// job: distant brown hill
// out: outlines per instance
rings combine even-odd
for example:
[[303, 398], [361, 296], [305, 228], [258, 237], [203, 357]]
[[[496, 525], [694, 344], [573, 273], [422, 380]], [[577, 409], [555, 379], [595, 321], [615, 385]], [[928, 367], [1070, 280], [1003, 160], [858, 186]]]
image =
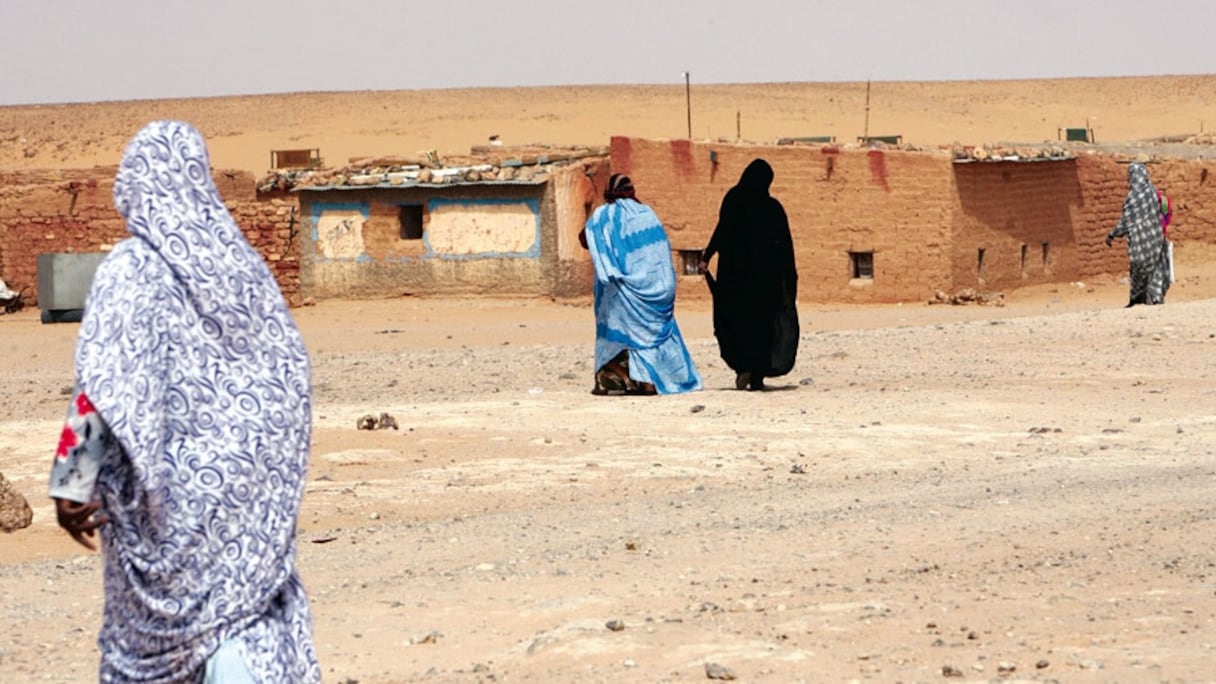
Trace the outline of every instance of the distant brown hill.
[[[269, 168], [271, 149], [319, 148], [326, 164], [343, 165], [349, 158], [436, 150], [442, 154], [459, 154], [497, 134], [507, 144], [530, 143], [602, 145], [615, 133], [668, 139], [688, 135], [684, 84], [657, 86], [598, 86], [321, 93], [0, 107], [0, 168], [85, 167], [117, 163], [126, 140], [148, 119], [177, 117], [194, 123], [209, 138], [214, 166], [260, 172]], [[870, 89], [868, 130], [871, 135], [902, 135], [905, 142], [926, 146], [1055, 140], [1059, 128], [1092, 126], [1099, 141], [1129, 140], [1198, 133], [1216, 124], [1216, 75], [1002, 81], [874, 82]], [[692, 85], [692, 137], [769, 141], [784, 137], [831, 135], [845, 143], [866, 131], [866, 82]]]

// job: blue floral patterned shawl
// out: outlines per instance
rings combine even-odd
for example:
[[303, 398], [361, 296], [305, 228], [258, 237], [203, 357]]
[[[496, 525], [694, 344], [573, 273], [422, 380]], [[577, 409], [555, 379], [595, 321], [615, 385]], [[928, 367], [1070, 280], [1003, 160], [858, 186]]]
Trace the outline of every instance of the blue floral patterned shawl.
[[223, 642], [234, 639], [254, 674], [264, 681], [319, 681], [311, 639], [308, 603], [294, 568], [296, 516], [304, 485], [310, 434], [310, 371], [305, 347], [270, 270], [235, 225], [214, 185], [204, 141], [197, 131], [185, 123], [160, 120], [144, 127], [126, 147], [114, 188], [115, 203], [132, 236], [118, 244], [98, 268], [86, 305], [75, 356], [77, 382], [114, 433], [116, 445], [103, 458], [97, 488], [109, 522], [100, 529], [105, 563], [105, 615], [99, 639], [102, 681], [194, 681], [207, 657]]

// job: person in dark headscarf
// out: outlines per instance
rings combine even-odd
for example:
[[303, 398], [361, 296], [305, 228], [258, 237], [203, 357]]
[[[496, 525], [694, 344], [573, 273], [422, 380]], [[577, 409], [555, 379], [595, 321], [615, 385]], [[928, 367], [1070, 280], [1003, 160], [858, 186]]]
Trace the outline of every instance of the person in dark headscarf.
[[[736, 372], [736, 388], [764, 389], [764, 378], [784, 375], [794, 367], [799, 335], [799, 325], [796, 307], [797, 277], [792, 240], [787, 216], [780, 202], [768, 193], [774, 176], [771, 166], [764, 159], [756, 159], [744, 170], [738, 183], [726, 193], [721, 204], [717, 226], [701, 257], [700, 268], [706, 276], [713, 295], [715, 333], [723, 360]], [[709, 273], [709, 262], [717, 254], [717, 277]]]
[[638, 200], [631, 179], [623, 174], [613, 174], [604, 195], [606, 202], [595, 210], [579, 237], [591, 253], [595, 274], [594, 291], [596, 326], [594, 394], [671, 394], [701, 389], [701, 379], [685, 345], [674, 317], [676, 282], [671, 247], [664, 228], [654, 211]]
[[1147, 169], [1144, 164], [1136, 162], [1129, 165], [1128, 178], [1129, 187], [1118, 224], [1108, 234], [1105, 241], [1108, 248], [1116, 237], [1126, 237], [1129, 258], [1130, 282], [1129, 307], [1139, 304], [1157, 305], [1164, 302], [1164, 297], [1169, 286], [1169, 257], [1163, 232], [1161, 204], [1157, 190], [1150, 181]]

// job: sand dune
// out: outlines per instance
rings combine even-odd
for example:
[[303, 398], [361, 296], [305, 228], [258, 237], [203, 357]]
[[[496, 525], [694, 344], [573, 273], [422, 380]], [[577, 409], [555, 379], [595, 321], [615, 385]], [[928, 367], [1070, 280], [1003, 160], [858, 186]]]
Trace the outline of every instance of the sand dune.
[[[84, 167], [116, 163], [126, 140], [147, 120], [166, 117], [190, 120], [208, 137], [215, 166], [261, 172], [268, 168], [270, 149], [318, 147], [328, 164], [341, 164], [356, 156], [411, 153], [433, 149], [445, 154], [460, 154], [497, 133], [506, 143], [605, 144], [614, 133], [659, 138], [686, 137], [688, 127], [684, 85], [664, 86], [608, 86], [303, 93], [256, 96], [0, 107], [0, 168]], [[870, 86], [868, 132], [873, 135], [900, 134], [908, 143], [925, 146], [1055, 140], [1060, 127], [1092, 126], [1099, 140], [1128, 140], [1197, 132], [1216, 124], [1216, 75], [1004, 81], [876, 82]], [[867, 130], [866, 82], [692, 85], [691, 95], [693, 138], [771, 141], [784, 136], [835, 135], [839, 141], [853, 140]]]

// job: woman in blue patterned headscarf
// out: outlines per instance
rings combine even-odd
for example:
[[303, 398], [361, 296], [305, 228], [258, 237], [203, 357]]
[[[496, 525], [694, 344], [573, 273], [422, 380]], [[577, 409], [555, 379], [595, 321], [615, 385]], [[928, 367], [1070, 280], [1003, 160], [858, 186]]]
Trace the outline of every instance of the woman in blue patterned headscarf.
[[310, 437], [310, 369], [305, 346], [269, 269], [235, 224], [214, 185], [203, 137], [186, 123], [159, 120], [143, 128], [126, 147], [114, 188], [115, 203], [132, 236], [117, 245], [97, 270], [87, 301], [75, 354], [76, 388], [52, 471], [51, 489], [61, 524], [81, 544], [98, 531], [104, 556], [105, 612], [99, 640], [102, 681], [194, 682], [202, 678], [230, 681], [319, 682], [307, 599], [294, 566], [296, 517], [304, 485]]
[[1118, 224], [1108, 234], [1105, 240], [1108, 248], [1116, 237], [1126, 237], [1129, 258], [1130, 284], [1129, 307], [1139, 304], [1162, 304], [1169, 285], [1169, 258], [1162, 226], [1161, 203], [1156, 189], [1150, 181], [1147, 169], [1143, 163], [1135, 162], [1128, 167], [1128, 178], [1129, 188]]

